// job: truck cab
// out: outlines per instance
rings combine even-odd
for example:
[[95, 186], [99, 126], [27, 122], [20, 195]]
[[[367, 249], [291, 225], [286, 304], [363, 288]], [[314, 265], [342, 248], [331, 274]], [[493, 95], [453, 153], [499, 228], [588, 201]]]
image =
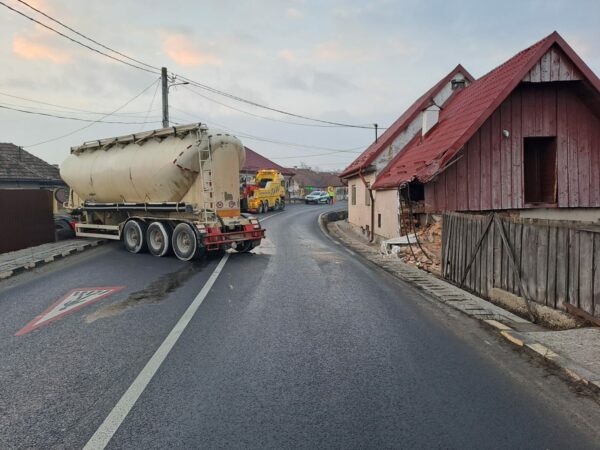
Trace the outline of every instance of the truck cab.
[[282, 174], [278, 170], [265, 169], [259, 170], [255, 178], [254, 184], [245, 186], [244, 195], [246, 197], [247, 209], [249, 212], [260, 213], [264, 213], [270, 210], [281, 210], [285, 208], [285, 201], [286, 193], [285, 180]]

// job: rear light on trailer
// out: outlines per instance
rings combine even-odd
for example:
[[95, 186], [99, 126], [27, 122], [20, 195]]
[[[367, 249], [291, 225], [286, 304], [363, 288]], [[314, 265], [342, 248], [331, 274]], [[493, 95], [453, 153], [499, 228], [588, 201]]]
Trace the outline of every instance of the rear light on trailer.
[[76, 226], [78, 222], [76, 221], [69, 221], [69, 224], [73, 231], [76, 231]]

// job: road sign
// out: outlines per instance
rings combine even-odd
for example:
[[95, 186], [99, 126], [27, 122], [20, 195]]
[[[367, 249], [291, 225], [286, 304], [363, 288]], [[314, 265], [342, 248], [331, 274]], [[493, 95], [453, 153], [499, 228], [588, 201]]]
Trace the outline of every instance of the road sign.
[[123, 289], [125, 286], [117, 286], [114, 287], [77, 288], [68, 292], [46, 310], [37, 316], [24, 327], [15, 334], [15, 336], [20, 336], [28, 333], [37, 328], [50, 323], [64, 316], [80, 309], [85, 306], [100, 300], [110, 295]]

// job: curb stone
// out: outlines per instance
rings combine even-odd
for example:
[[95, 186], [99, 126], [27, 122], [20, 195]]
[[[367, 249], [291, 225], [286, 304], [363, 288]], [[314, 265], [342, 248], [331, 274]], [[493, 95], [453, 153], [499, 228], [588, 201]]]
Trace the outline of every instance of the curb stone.
[[[489, 327], [499, 332], [504, 339], [537, 357], [541, 357], [560, 369], [572, 380], [586, 385], [596, 392], [600, 394], [600, 375], [590, 371], [566, 357], [560, 355], [539, 342], [515, 330], [508, 325], [501, 322], [509, 317], [517, 317], [517, 322], [530, 323], [526, 320], [521, 318], [501, 308], [456, 287], [422, 270], [407, 265], [399, 260], [400, 273], [393, 271], [390, 265], [374, 260], [363, 253], [360, 248], [364, 249], [365, 253], [373, 253], [373, 248], [353, 239], [348, 239], [351, 243], [347, 243], [345, 239], [332, 236], [327, 226], [325, 218], [326, 212], [319, 216], [318, 222], [322, 232], [336, 244], [340, 245], [356, 256], [357, 252], [363, 258], [403, 281], [407, 282], [425, 292], [432, 298], [453, 308], [485, 324]], [[340, 233], [347, 236], [345, 232], [336, 225]], [[488, 304], [482, 307], [482, 302]], [[352, 251], [349, 247], [357, 251]]]
[[57, 249], [56, 253], [47, 255], [41, 259], [35, 259], [32, 261], [28, 261], [17, 266], [11, 268], [0, 273], [0, 281], [4, 280], [21, 273], [64, 258], [75, 253], [80, 253], [84, 251], [101, 245], [107, 242], [106, 240], [98, 240], [96, 241], [86, 241], [77, 247], [64, 250], [62, 249]]

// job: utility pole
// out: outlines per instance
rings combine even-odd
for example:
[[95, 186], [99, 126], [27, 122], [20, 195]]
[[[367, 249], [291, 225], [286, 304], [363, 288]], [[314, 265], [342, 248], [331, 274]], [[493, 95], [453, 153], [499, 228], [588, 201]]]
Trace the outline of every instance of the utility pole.
[[374, 123], [375, 135], [375, 141], [377, 144], [378, 138], [378, 124], [376, 123]]
[[163, 128], [169, 127], [169, 118], [168, 97], [168, 91], [169, 87], [168, 85], [167, 68], [162, 66], [161, 70], [162, 90], [162, 124]]

